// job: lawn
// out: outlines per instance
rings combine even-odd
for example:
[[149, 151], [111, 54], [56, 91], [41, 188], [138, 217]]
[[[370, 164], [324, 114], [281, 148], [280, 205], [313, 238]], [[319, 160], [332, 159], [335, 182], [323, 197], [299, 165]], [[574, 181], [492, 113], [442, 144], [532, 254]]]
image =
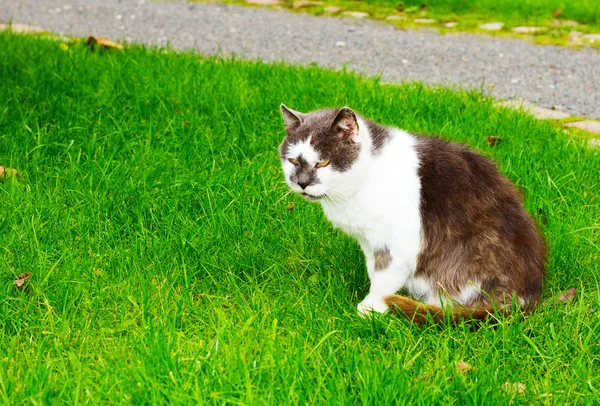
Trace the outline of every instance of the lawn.
[[573, 20], [583, 24], [588, 24], [600, 28], [600, 3], [595, 0], [574, 0], [570, 1], [562, 0], [406, 0], [402, 1], [396, 0], [367, 0], [363, 1], [341, 0], [349, 3], [360, 3], [368, 5], [384, 7], [389, 9], [411, 13], [421, 12], [436, 16], [475, 17], [492, 21], [503, 21], [510, 25], [544, 24], [555, 18]]
[[[580, 48], [586, 45], [596, 47], [600, 47], [600, 41], [585, 39], [582, 34], [600, 34], [600, 1], [595, 0], [425, 0], [280, 0], [278, 7], [285, 7], [294, 10], [320, 15], [342, 15], [346, 12], [354, 11], [367, 12], [372, 19], [383, 20], [396, 26], [401, 29], [414, 28], [436, 28], [446, 33], [463, 32], [483, 32], [488, 34], [526, 38], [536, 43], [562, 45]], [[503, 22], [504, 26], [501, 30], [493, 31], [482, 29], [478, 26], [492, 22]], [[247, 6], [251, 0], [194, 0], [201, 2], [221, 2]], [[513, 32], [512, 29], [521, 26], [536, 26], [537, 32]], [[445, 23], [452, 23], [452, 27], [447, 27]]]
[[[427, 88], [419, 84], [384, 85], [377, 80], [319, 68], [225, 60], [131, 46], [121, 51], [90, 51], [85, 45], [0, 33], [0, 165], [22, 173], [0, 180], [0, 404], [288, 404], [597, 404], [600, 396], [600, 198], [600, 149], [588, 149], [583, 140], [516, 111], [495, 109], [491, 100], [474, 93]], [[464, 142], [496, 160], [502, 171], [519, 186], [551, 249], [545, 292], [546, 300], [574, 285], [579, 293], [568, 305], [546, 302], [528, 317], [511, 316], [489, 321], [473, 332], [468, 323], [419, 327], [389, 315], [360, 319], [354, 310], [369, 286], [359, 245], [326, 223], [319, 206], [287, 194], [276, 151], [284, 132], [278, 107], [281, 102], [300, 111], [345, 104], [380, 122]], [[12, 283], [23, 272], [32, 274], [22, 291]], [[490, 134], [504, 140], [492, 147], [485, 142]], [[457, 366], [461, 360], [471, 367], [463, 372]]]

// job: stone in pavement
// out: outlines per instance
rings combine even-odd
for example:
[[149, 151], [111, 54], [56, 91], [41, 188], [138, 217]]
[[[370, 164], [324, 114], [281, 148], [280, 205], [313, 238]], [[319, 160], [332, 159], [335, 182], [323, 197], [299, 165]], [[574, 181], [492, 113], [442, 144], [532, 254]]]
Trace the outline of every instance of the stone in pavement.
[[281, 4], [281, 1], [279, 0], [246, 0], [246, 3], [258, 5], [277, 5]]
[[600, 133], [600, 121], [584, 120], [582, 121], [581, 121], [566, 123], [564, 125], [565, 128], [578, 128], [586, 131], [592, 133]]
[[517, 26], [512, 29], [513, 32], [520, 33], [534, 33], [544, 31], [548, 30], [545, 28], [547, 27], [529, 26]]
[[324, 6], [324, 11], [328, 13], [337, 13], [341, 11], [341, 9], [340, 7], [332, 6], [326, 6], [325, 8]]
[[579, 26], [579, 23], [577, 21], [571, 20], [565, 20], [553, 19], [550, 21], [550, 25], [555, 26], [566, 26], [575, 27]]
[[497, 103], [500, 105], [508, 107], [515, 109], [522, 109], [528, 112], [538, 119], [564, 119], [570, 117], [568, 113], [560, 111], [542, 108], [537, 106], [533, 104], [520, 99], [512, 100]]
[[599, 41], [600, 41], [600, 34], [585, 34], [587, 35], [583, 35], [582, 38], [588, 40], [592, 42]]
[[366, 12], [354, 11], [346, 11], [342, 13], [344, 14], [342, 15], [358, 19], [362, 19], [368, 17], [369, 15], [370, 14]]
[[414, 19], [414, 22], [418, 24], [431, 24], [436, 22], [436, 20], [432, 19], [420, 18], [416, 18], [418, 19]]
[[393, 16], [388, 16], [387, 15], [386, 20], [394, 21], [407, 20], [407, 17], [405, 16], [401, 16], [391, 15]]
[[294, 1], [291, 7], [295, 9], [311, 7], [320, 6], [324, 4], [322, 1], [298, 0], [300, 1]]
[[45, 32], [45, 30], [39, 27], [24, 24], [20, 24], [16, 23], [18, 24], [0, 24], [0, 30], [2, 30], [10, 28], [12, 32], [19, 33], [38, 33]]
[[479, 28], [482, 29], [491, 31], [495, 31], [500, 30], [504, 27], [504, 23], [502, 22], [492, 22], [480, 25], [479, 24]]

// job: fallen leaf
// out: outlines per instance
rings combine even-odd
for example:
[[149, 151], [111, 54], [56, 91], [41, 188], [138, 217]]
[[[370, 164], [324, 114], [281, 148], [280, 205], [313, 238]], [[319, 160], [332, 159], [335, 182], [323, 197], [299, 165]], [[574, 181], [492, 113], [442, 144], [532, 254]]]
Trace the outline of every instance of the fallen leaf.
[[502, 139], [495, 136], [488, 136], [487, 139], [486, 138], [488, 144], [492, 147], [496, 145], [498, 143], [502, 142]]
[[457, 362], [456, 366], [459, 372], [464, 373], [465, 373], [470, 371], [474, 369], [468, 363], [463, 361], [458, 361], [460, 362]]
[[68, 44], [64, 43], [61, 43], [59, 46], [60, 49], [64, 51], [68, 51], [69, 47]]
[[490, 83], [486, 86], [489, 88], [494, 88], [498, 85], [495, 83]]
[[22, 291], [24, 288], [27, 282], [29, 281], [31, 274], [30, 272], [25, 272], [27, 273], [21, 274], [19, 275], [17, 280], [14, 281], [14, 285], [17, 289]]
[[561, 294], [557, 300], [561, 303], [566, 303], [570, 302], [574, 298], [577, 293], [577, 289], [575, 288], [570, 288]]
[[292, 202], [287, 206], [287, 210], [290, 211], [294, 210], [294, 202]]
[[15, 169], [11, 168], [7, 168], [0, 166], [0, 180], [7, 178], [5, 179], [7, 179], [11, 177], [17, 177], [17, 175], [21, 175], [20, 172]]
[[553, 12], [553, 16], [555, 16], [555, 17], [560, 15], [562, 14], [562, 10], [560, 9], [558, 9]]
[[88, 36], [86, 40], [86, 44], [92, 48], [93, 48], [97, 45], [103, 48], [108, 49], [114, 49], [123, 50], [123, 46], [120, 44], [114, 42], [105, 37], [100, 37]]

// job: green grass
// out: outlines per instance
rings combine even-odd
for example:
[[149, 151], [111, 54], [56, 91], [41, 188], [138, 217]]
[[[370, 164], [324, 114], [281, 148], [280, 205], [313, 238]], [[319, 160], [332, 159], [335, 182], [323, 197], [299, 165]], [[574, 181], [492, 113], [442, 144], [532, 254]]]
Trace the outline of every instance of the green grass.
[[[475, 32], [498, 36], [507, 36], [527, 39], [539, 44], [552, 44], [580, 48], [584, 46], [600, 47], [600, 42], [583, 40], [581, 33], [600, 33], [600, 2], [596, 0], [576, 0], [572, 1], [558, 0], [403, 0], [320, 0], [323, 4], [297, 9], [315, 15], [336, 15], [345, 11], [364, 11], [370, 14], [370, 18], [391, 23], [401, 29], [416, 28], [436, 28], [445, 33], [466, 32]], [[485, 22], [505, 22], [504, 28], [499, 31], [482, 30], [478, 27]], [[531, 34], [516, 33], [510, 30], [518, 26], [537, 26], [544, 30]], [[247, 5], [246, 0], [195, 0], [203, 2], [221, 2], [242, 5]], [[294, 10], [293, 5], [296, 0], [281, 0], [281, 6]], [[414, 19], [435, 19], [436, 23], [428, 24], [415, 23]], [[324, 9], [328, 6], [340, 7], [340, 11], [331, 14]], [[399, 16], [406, 19], [390, 21], [384, 20], [390, 16]], [[448, 22], [457, 22], [456, 26], [448, 29], [443, 25]], [[574, 26], [570, 25], [574, 21], [580, 25]]]
[[[421, 5], [425, 5], [424, 12], [437, 16], [453, 15], [458, 17], [467, 16], [476, 16], [481, 19], [497, 19], [511, 25], [519, 25], [542, 24], [554, 18], [569, 19], [582, 23], [600, 27], [600, 3], [594, 0], [575, 0], [571, 1], [561, 0], [407, 0], [403, 1], [391, 0], [367, 0], [363, 3], [395, 9], [407, 10], [421, 10]], [[555, 15], [558, 9], [560, 13]]]
[[[0, 165], [19, 169], [24, 177], [0, 181], [0, 404], [158, 404], [165, 403], [228, 404], [598, 404], [600, 384], [600, 242], [600, 150], [587, 148], [583, 141], [516, 111], [495, 109], [491, 100], [472, 93], [430, 89], [418, 84], [391, 86], [343, 72], [209, 58], [134, 47], [121, 52], [93, 52], [73, 42], [65, 52], [59, 42], [0, 33]], [[504, 173], [520, 187], [551, 248], [545, 298], [574, 286], [580, 290], [574, 302], [564, 305], [546, 303], [525, 319], [515, 316], [488, 322], [475, 332], [467, 324], [418, 327], [390, 315], [361, 320], [354, 308], [369, 286], [359, 245], [326, 223], [319, 207], [287, 194], [276, 151], [284, 132], [278, 108], [280, 102], [300, 111], [345, 104], [380, 122], [414, 131], [436, 133], [468, 144], [496, 160]], [[15, 290], [12, 282], [22, 272], [32, 273], [26, 292]], [[505, 389], [504, 382], [525, 384], [524, 394]], [[474, 370], [463, 374], [455, 368], [458, 361], [468, 362]], [[489, 134], [504, 140], [492, 149], [485, 140]]]

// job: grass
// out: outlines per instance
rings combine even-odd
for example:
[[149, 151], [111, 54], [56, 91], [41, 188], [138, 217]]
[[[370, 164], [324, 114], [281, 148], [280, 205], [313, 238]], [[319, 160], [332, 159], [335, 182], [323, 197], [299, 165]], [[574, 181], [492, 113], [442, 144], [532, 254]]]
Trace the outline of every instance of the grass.
[[365, 3], [392, 9], [398, 9], [406, 11], [421, 11], [422, 5], [426, 5], [422, 10], [434, 16], [446, 16], [451, 15], [459, 17], [470, 16], [476, 16], [480, 19], [495, 19], [503, 21], [512, 26], [519, 25], [533, 25], [542, 24], [554, 18], [568, 19], [600, 28], [600, 5], [595, 0], [576, 0], [572, 1], [558, 0], [424, 0], [408, 0], [404, 1], [388, 0], [366, 0]]
[[[475, 93], [426, 88], [419, 84], [383, 85], [377, 80], [323, 69], [210, 58], [131, 46], [122, 52], [91, 51], [83, 45], [0, 33], [0, 165], [17, 169], [24, 175], [0, 181], [0, 404], [154, 404], [173, 403], [230, 404], [595, 404], [599, 401], [600, 333], [600, 199], [600, 150], [585, 148], [585, 142], [519, 112], [494, 107], [492, 101]], [[574, 302], [564, 305], [545, 303], [531, 316], [499, 318], [472, 332], [468, 324], [418, 327], [389, 315], [362, 320], [354, 310], [369, 286], [359, 245], [327, 224], [318, 206], [287, 195], [276, 151], [284, 132], [277, 105], [281, 102], [302, 111], [324, 106], [348, 105], [381, 122], [414, 131], [434, 133], [468, 144], [496, 160], [502, 170], [525, 193], [527, 209], [536, 217], [551, 249], [545, 292], [546, 299], [574, 285], [579, 291]], [[12, 283], [22, 272], [32, 272], [25, 291], [16, 290]], [[484, 141], [490, 133], [504, 140], [492, 148]], [[460, 373], [457, 362], [466, 361], [473, 370]]]
[[[600, 41], [588, 41], [583, 38], [581, 34], [592, 33], [600, 33], [600, 2], [594, 0], [447, 0], [320, 0], [312, 5], [294, 8], [295, 0], [281, 0], [281, 6], [294, 10], [299, 10], [318, 15], [336, 15], [345, 11], [361, 11], [368, 12], [370, 18], [385, 21], [394, 25], [401, 29], [430, 27], [439, 29], [442, 33], [467, 32], [485, 33], [491, 35], [524, 38], [540, 44], [550, 44], [568, 46], [578, 48], [585, 46], [600, 47]], [[504, 29], [497, 31], [489, 31], [478, 28], [481, 24], [499, 21], [505, 23]], [[513, 33], [512, 29], [519, 26], [536, 26], [542, 28], [538, 33]], [[216, 0], [216, 1], [241, 5], [248, 5], [247, 0]], [[417, 19], [435, 19], [434, 23], [423, 24], [415, 21]], [[340, 11], [330, 12], [325, 9], [329, 6], [339, 7]], [[404, 19], [390, 21], [385, 18], [394, 16]], [[451, 22], [458, 24], [449, 29], [444, 24]], [[198, 0], [196, 1], [215, 2], [215, 0]]]

